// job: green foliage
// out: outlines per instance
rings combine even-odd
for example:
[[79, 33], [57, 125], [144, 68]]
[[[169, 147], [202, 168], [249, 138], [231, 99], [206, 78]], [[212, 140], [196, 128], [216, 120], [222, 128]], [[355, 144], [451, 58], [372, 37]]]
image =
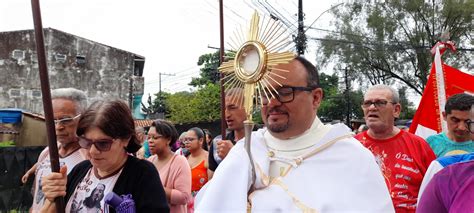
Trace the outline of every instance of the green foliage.
[[[217, 68], [219, 65], [219, 51], [202, 55], [198, 58], [198, 65], [201, 66], [200, 78], [193, 78], [189, 85], [199, 88], [194, 92], [179, 92], [172, 94], [166, 93], [156, 94], [151, 108], [158, 112], [164, 112], [167, 119], [168, 119], [176, 123], [185, 123], [205, 121], [214, 121], [220, 119], [220, 96], [219, 75]], [[231, 57], [230, 53], [226, 56]]]
[[416, 109], [414, 108], [414, 104], [408, 100], [407, 95], [407, 87], [402, 87], [398, 90], [399, 94], [401, 107], [400, 119], [413, 119], [414, 113], [415, 115]]
[[[351, 78], [372, 84], [392, 84], [396, 81], [415, 91], [421, 95], [426, 84], [432, 61], [430, 49], [438, 40], [450, 40], [456, 43], [457, 48], [471, 49], [474, 43], [472, 39], [472, 31], [474, 4], [472, 0], [463, 1], [457, 0], [437, 0], [433, 1], [419, 0], [402, 1], [398, 0], [375, 1], [355, 0], [332, 11], [336, 18], [332, 24], [336, 29], [336, 33], [327, 36], [321, 40], [322, 50], [318, 54], [319, 64], [325, 65], [331, 62], [339, 64], [345, 64], [353, 70]], [[459, 50], [456, 54], [450, 53], [444, 55], [447, 64], [456, 67], [461, 67], [472, 70], [472, 52]]]
[[192, 100], [194, 96], [194, 94], [189, 92], [184, 91], [182, 92], [178, 92], [171, 95], [166, 100], [170, 111], [168, 112], [170, 113], [166, 115], [167, 118], [176, 123], [186, 123], [196, 119], [192, 118], [194, 117], [194, 108], [192, 104]]
[[263, 122], [261, 114], [261, 108], [259, 107], [255, 107], [257, 108], [253, 111], [252, 116], [252, 121], [256, 124], [263, 124]]
[[219, 85], [209, 83], [204, 87], [200, 89], [195, 93], [195, 97], [191, 102], [195, 103], [196, 113], [196, 117], [197, 121], [212, 121], [219, 120], [221, 116], [220, 115], [220, 89]]
[[[192, 78], [192, 81], [188, 84], [195, 87], [205, 86], [209, 84], [209, 83], [213, 83], [215, 84], [219, 83], [220, 77], [220, 76], [219, 72], [217, 68], [219, 67], [220, 63], [220, 53], [221, 52], [217, 51], [213, 53], [208, 53], [200, 56], [198, 60], [197, 64], [202, 67], [200, 70], [200, 77], [196, 78]], [[225, 52], [225, 57], [228, 58], [232, 58], [235, 54], [230, 52], [226, 53]]]
[[165, 92], [162, 91], [155, 94], [155, 98], [153, 102], [152, 108], [158, 113], [164, 113], [165, 115], [169, 113], [169, 109], [167, 102], [168, 97], [172, 94]]
[[202, 67], [200, 70], [200, 77], [196, 78], [192, 78], [192, 81], [188, 84], [195, 87], [207, 85], [210, 83], [218, 83], [219, 81], [219, 73], [217, 69], [219, 66], [219, 51], [215, 51], [217, 52], [205, 54], [200, 56], [198, 60], [197, 64]]
[[157, 109], [153, 108], [156, 106], [154, 106], [150, 95], [148, 95], [148, 97], [147, 102], [148, 106], [144, 105], [142, 101], [141, 104], [141, 109], [146, 115], [150, 115], [151, 114], [156, 113]]
[[166, 100], [169, 110], [168, 119], [175, 123], [187, 123], [205, 121], [214, 121], [220, 119], [220, 89], [218, 85], [214, 84], [209, 84], [192, 93], [188, 92], [180, 92], [170, 95]]
[[327, 122], [337, 120], [345, 121], [347, 116], [347, 112], [349, 108], [349, 115], [350, 119], [360, 118], [364, 116], [360, 105], [363, 99], [362, 91], [350, 91], [346, 94], [338, 89], [339, 78], [336, 74], [330, 75], [324, 73], [320, 73], [320, 84], [323, 89], [324, 97], [322, 102], [318, 111], [318, 115], [320, 119]]

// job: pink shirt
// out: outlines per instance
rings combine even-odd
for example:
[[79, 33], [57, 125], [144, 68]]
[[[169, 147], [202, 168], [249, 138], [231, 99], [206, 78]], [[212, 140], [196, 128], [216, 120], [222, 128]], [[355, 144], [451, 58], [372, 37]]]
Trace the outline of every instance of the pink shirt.
[[[191, 198], [191, 169], [186, 158], [183, 156], [178, 155], [174, 155], [168, 162], [164, 167], [158, 170], [160, 177], [163, 186], [172, 189], [170, 199], [168, 201], [170, 208], [170, 213], [179, 212], [186, 212], [187, 204]], [[149, 162], [150, 161], [156, 166], [157, 159], [157, 155], [153, 155], [148, 158]]]

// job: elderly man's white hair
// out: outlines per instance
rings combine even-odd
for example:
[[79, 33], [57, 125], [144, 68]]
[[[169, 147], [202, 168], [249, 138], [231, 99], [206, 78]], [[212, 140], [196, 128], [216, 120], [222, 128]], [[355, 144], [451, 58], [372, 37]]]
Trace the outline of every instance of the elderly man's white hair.
[[397, 103], [401, 102], [400, 101], [399, 94], [394, 88], [387, 85], [384, 85], [380, 84], [370, 87], [367, 91], [367, 92], [373, 90], [387, 90], [391, 92], [392, 96], [392, 102]]
[[144, 127], [140, 126], [136, 126], [135, 129], [136, 133], [141, 133], [145, 134], [146, 132]]
[[186, 132], [182, 132], [178, 139], [181, 141], [182, 140], [186, 137], [186, 133], [188, 132], [184, 131]]
[[59, 88], [51, 91], [51, 99], [63, 99], [70, 100], [74, 102], [76, 107], [76, 113], [80, 113], [84, 112], [87, 107], [88, 103], [87, 96], [83, 91], [73, 88]]

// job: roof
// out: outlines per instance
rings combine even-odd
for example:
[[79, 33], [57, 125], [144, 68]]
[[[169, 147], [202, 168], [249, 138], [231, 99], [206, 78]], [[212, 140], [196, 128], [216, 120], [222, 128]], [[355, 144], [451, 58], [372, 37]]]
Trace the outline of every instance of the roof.
[[[135, 57], [136, 58], [145, 60], [145, 57], [141, 55], [131, 52], [115, 47], [110, 46], [100, 42], [89, 39], [76, 35], [60, 30], [54, 28], [48, 27], [43, 27], [43, 30], [47, 30], [54, 31], [64, 34], [71, 35], [75, 37], [83, 39], [97, 44], [105, 46], [111, 48], [128, 53], [134, 55]], [[4, 31], [0, 32], [2, 34], [22, 32], [33, 32], [34, 34], [34, 29], [25, 29], [27, 30], [22, 30]]]
[[25, 116], [31, 117], [35, 119], [44, 121], [45, 119], [45, 117], [43, 115], [34, 113], [28, 112], [23, 111], [22, 114]]
[[139, 120], [134, 120], [135, 126], [138, 127], [147, 127], [151, 126], [151, 125], [153, 121], [153, 120], [146, 119], [143, 119]]

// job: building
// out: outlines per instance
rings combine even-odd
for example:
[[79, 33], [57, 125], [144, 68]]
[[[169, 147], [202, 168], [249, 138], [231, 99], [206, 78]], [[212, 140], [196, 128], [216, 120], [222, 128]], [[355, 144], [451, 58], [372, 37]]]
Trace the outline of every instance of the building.
[[[44, 37], [47, 59], [50, 84], [51, 89], [65, 87], [72, 87], [86, 91], [90, 101], [105, 98], [119, 98], [127, 101], [133, 110], [136, 118], [144, 118], [140, 111], [140, 105], [144, 89], [143, 71], [145, 58], [139, 55], [102, 44], [52, 28], [44, 28]], [[2, 76], [0, 80], [0, 108], [18, 108], [35, 113], [43, 114], [42, 98], [35, 41], [34, 30], [23, 30], [19, 31], [0, 32], [0, 72]]]

